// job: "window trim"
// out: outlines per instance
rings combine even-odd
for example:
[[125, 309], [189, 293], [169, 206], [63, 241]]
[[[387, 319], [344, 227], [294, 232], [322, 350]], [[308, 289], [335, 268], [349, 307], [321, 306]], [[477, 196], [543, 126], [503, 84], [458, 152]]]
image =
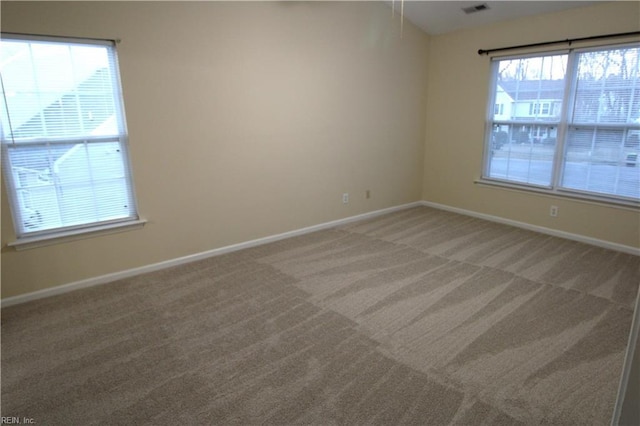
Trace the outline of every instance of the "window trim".
[[629, 208], [635, 211], [640, 210], [640, 203], [633, 200], [611, 198], [594, 193], [585, 193], [583, 194], [578, 191], [570, 191], [562, 189], [554, 189], [550, 187], [530, 185], [531, 184], [521, 184], [514, 182], [504, 180], [481, 178], [474, 180], [474, 184], [485, 186], [503, 189], [513, 190], [519, 192], [525, 192], [585, 202], [589, 202], [594, 204], [605, 205], [622, 208]]
[[0, 148], [4, 170], [2, 175], [7, 193], [9, 208], [11, 213], [15, 240], [7, 243], [8, 247], [13, 247], [17, 250], [39, 247], [101, 235], [141, 228], [147, 222], [140, 217], [134, 182], [129, 147], [129, 135], [127, 127], [118, 54], [116, 47], [120, 39], [104, 39], [64, 36], [28, 34], [8, 32], [2, 32], [0, 36], [3, 40], [29, 41], [109, 47], [115, 73], [112, 77], [114, 82], [113, 90], [114, 100], [116, 104], [118, 126], [120, 130], [117, 135], [107, 136], [70, 136], [46, 138], [42, 137], [20, 142], [20, 146], [48, 145], [88, 143], [97, 143], [109, 141], [118, 142], [119, 146], [122, 151], [123, 171], [128, 187], [133, 214], [127, 217], [75, 225], [59, 227], [28, 232], [20, 231], [22, 227], [19, 223], [21, 216], [16, 200], [17, 194], [14, 180], [13, 171], [9, 166], [8, 153], [11, 143], [2, 142]]
[[[612, 50], [617, 48], [632, 47], [640, 48], [640, 42], [633, 41], [624, 43], [608, 44], [578, 48], [538, 51], [516, 54], [491, 56], [489, 89], [485, 119], [485, 126], [481, 172], [480, 177], [473, 183], [519, 191], [532, 192], [546, 195], [633, 209], [640, 210], [640, 199], [602, 193], [586, 191], [564, 187], [560, 185], [564, 172], [565, 164], [563, 160], [565, 149], [566, 138], [570, 127], [576, 127], [582, 124], [570, 122], [571, 107], [576, 95], [577, 80], [578, 54], [584, 52], [606, 50]], [[571, 80], [564, 83], [564, 92], [559, 120], [554, 122], [544, 119], [552, 116], [543, 116], [543, 120], [535, 122], [531, 120], [494, 120], [493, 107], [496, 103], [497, 73], [494, 68], [499, 61], [503, 60], [532, 58], [557, 55], [568, 54], [567, 62], [566, 79]], [[558, 135], [553, 160], [550, 185], [539, 185], [511, 180], [497, 178], [489, 176], [493, 128], [496, 123], [503, 125], [525, 125], [556, 126]], [[632, 126], [627, 123], [584, 123], [584, 127], [614, 128], [627, 129]], [[553, 109], [553, 104], [550, 100], [550, 109]], [[637, 166], [640, 167], [640, 159]]]
[[136, 219], [111, 223], [90, 227], [85, 227], [81, 229], [70, 229], [63, 231], [41, 235], [23, 237], [7, 243], [7, 247], [12, 247], [19, 251], [42, 247], [105, 235], [108, 235], [133, 230], [142, 229], [148, 221], [144, 219]]

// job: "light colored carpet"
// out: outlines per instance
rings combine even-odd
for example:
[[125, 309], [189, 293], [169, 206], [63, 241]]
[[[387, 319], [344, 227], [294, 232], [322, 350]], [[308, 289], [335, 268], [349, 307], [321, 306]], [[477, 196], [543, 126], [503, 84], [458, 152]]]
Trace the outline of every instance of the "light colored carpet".
[[424, 207], [419, 207], [109, 284], [2, 309], [2, 416], [28, 417], [46, 425], [91, 424], [343, 424], [508, 425], [521, 424], [604, 425], [610, 422], [632, 316], [632, 308], [640, 279], [640, 258], [629, 255]]

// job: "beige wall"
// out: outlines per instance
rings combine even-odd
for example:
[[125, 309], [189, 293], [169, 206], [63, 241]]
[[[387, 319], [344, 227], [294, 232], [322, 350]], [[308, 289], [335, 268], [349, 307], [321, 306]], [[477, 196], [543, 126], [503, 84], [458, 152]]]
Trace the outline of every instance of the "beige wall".
[[[2, 31], [122, 39], [118, 47], [134, 177], [141, 215], [150, 222], [143, 229], [17, 252], [5, 245], [15, 239], [3, 184], [2, 189], [2, 298], [141, 266], [421, 199], [423, 169], [428, 37], [406, 22], [401, 39], [399, 16], [392, 17], [390, 9], [381, 3], [267, 2], [256, 3], [186, 2], [69, 2], [2, 2]], [[342, 205], [342, 192], [351, 193], [351, 203]], [[365, 190], [371, 190], [371, 199], [365, 199]]]
[[[484, 118], [487, 105], [490, 61], [486, 56], [479, 56], [476, 50], [553, 40], [584, 37], [640, 30], [640, 2], [613, 2], [600, 5], [503, 23], [431, 38], [429, 51], [427, 125], [423, 198], [428, 201], [487, 214], [634, 247], [640, 247], [640, 215], [637, 211], [573, 201], [566, 199], [473, 184], [481, 175], [484, 130]], [[559, 206], [559, 215], [556, 219], [549, 216], [550, 204]]]

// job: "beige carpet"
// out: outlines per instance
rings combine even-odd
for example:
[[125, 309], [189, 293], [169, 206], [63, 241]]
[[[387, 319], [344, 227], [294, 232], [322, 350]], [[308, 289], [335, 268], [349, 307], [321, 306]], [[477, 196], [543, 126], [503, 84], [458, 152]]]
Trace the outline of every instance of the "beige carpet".
[[40, 425], [131, 424], [337, 424], [512, 425], [516, 424], [605, 425], [610, 421], [632, 317], [632, 307], [640, 278], [640, 258], [433, 209], [419, 207], [352, 224], [2, 310], [2, 416], [32, 417]]

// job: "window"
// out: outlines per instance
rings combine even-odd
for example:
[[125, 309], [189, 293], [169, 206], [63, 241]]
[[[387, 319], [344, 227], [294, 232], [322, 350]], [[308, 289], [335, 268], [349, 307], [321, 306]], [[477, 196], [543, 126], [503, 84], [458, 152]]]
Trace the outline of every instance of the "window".
[[549, 115], [550, 108], [550, 104], [548, 103], [542, 103], [541, 110], [541, 114], [545, 115]]
[[483, 180], [533, 188], [546, 191], [601, 200], [637, 204], [640, 200], [640, 68], [640, 48], [637, 44], [605, 48], [574, 50], [568, 52], [525, 57], [495, 58], [492, 62], [492, 98], [489, 105], [494, 105], [498, 97], [504, 100], [507, 96], [514, 106], [508, 119], [491, 111], [488, 118]]
[[1, 136], [4, 174], [18, 240], [28, 237], [63, 235], [67, 231], [91, 230], [133, 222], [138, 220], [127, 153], [127, 137], [115, 49], [113, 42], [38, 37], [3, 34], [0, 43], [0, 73], [2, 80]]
[[531, 103], [530, 106], [529, 111], [529, 115], [534, 116], [539, 115], [540, 113], [540, 104], [538, 103]]

